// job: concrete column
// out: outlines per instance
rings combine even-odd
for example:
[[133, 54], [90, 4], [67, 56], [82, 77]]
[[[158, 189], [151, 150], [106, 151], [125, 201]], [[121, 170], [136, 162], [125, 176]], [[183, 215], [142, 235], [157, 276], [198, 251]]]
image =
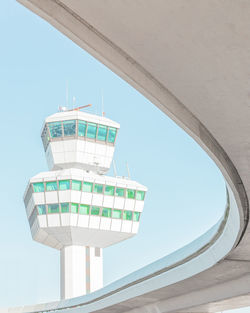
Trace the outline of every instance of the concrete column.
[[89, 272], [90, 282], [90, 292], [92, 292], [99, 289], [103, 287], [103, 249], [101, 248], [90, 247], [89, 249], [90, 259], [90, 268]]
[[88, 293], [96, 290], [102, 288], [103, 284], [103, 271], [102, 252], [101, 248], [78, 246], [66, 246], [61, 251], [61, 283], [60, 281], [61, 289], [61, 299], [67, 299], [84, 295]]

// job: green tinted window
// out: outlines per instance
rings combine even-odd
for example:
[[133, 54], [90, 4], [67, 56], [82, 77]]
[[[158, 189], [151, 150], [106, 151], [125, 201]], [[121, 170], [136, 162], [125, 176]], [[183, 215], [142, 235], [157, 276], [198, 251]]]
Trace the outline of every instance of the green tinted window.
[[70, 189], [70, 180], [60, 180], [59, 183], [59, 190], [66, 190]]
[[113, 209], [112, 213], [112, 217], [117, 219], [121, 219], [122, 213], [122, 211], [121, 210]]
[[33, 183], [33, 188], [34, 192], [44, 192], [44, 183], [42, 182], [38, 182], [40, 183]]
[[135, 197], [135, 190], [129, 189], [127, 189], [126, 192], [126, 197], [130, 199], [134, 199]]
[[93, 190], [93, 183], [88, 182], [84, 182], [83, 185], [82, 191], [83, 190], [85, 192], [92, 192]]
[[72, 180], [72, 190], [82, 191], [81, 190], [81, 188], [82, 182], [77, 180]]
[[88, 123], [87, 132], [87, 138], [95, 139], [96, 138], [97, 126], [95, 123]]
[[140, 218], [140, 213], [138, 212], [134, 212], [133, 215], [133, 221], [134, 221], [138, 222]]
[[51, 122], [53, 123], [48, 123], [49, 130], [50, 132], [51, 138], [55, 138], [62, 137], [62, 123], [60, 122]]
[[99, 125], [98, 130], [98, 132], [97, 139], [101, 141], [106, 141], [107, 135], [107, 126]]
[[57, 204], [48, 204], [48, 213], [59, 213], [59, 205]]
[[94, 192], [97, 193], [103, 193], [103, 185], [99, 184], [95, 184], [94, 187]]
[[105, 186], [105, 189], [104, 194], [107, 195], [113, 196], [114, 194], [115, 187], [113, 186], [107, 186], [109, 185]]
[[115, 128], [109, 127], [108, 136], [108, 142], [110, 143], [114, 143], [116, 136], [117, 129]]
[[46, 191], [53, 191], [57, 190], [57, 182], [55, 181], [51, 182], [46, 182]]
[[132, 211], [123, 211], [123, 219], [126, 220], [132, 220]]
[[115, 195], [119, 197], [124, 197], [124, 188], [116, 188]]
[[136, 193], [136, 200], [144, 200], [145, 194], [145, 193], [146, 192], [137, 190]]
[[65, 136], [74, 136], [76, 131], [76, 121], [74, 120], [71, 120], [67, 121], [63, 121], [64, 135]]
[[74, 203], [71, 203], [71, 213], [78, 213], [78, 204]]
[[100, 213], [100, 208], [98, 207], [93, 206], [91, 209], [91, 215], [99, 215]]
[[46, 213], [46, 206], [44, 205], [39, 205], [37, 206], [38, 214], [41, 215], [45, 215]]
[[105, 217], [111, 217], [111, 210], [112, 212], [111, 208], [103, 208], [102, 211], [102, 216]]
[[69, 211], [69, 203], [61, 203], [61, 213], [68, 213]]
[[90, 206], [88, 205], [80, 204], [79, 210], [79, 214], [85, 215], [89, 215], [89, 210]]
[[86, 133], [87, 123], [84, 121], [78, 121], [78, 136], [83, 137], [87, 136], [86, 135]]

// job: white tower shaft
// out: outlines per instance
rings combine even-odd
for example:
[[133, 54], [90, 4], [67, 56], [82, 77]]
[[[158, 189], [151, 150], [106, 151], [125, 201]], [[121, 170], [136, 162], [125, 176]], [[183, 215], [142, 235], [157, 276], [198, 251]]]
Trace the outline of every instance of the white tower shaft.
[[65, 247], [60, 251], [61, 255], [60, 259], [61, 261], [61, 299], [67, 299], [75, 297], [81, 296], [87, 293], [92, 292], [103, 287], [103, 257], [101, 248], [79, 246], [75, 245]]

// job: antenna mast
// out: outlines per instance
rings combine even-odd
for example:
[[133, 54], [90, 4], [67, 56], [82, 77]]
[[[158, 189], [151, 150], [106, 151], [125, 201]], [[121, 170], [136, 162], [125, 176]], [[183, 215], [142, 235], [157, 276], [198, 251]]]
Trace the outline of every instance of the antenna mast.
[[128, 174], [128, 178], [131, 179], [130, 170], [129, 169], [128, 162], [126, 162], [126, 165]]
[[76, 98], [77, 97], [73, 96], [72, 106], [72, 110], [74, 110], [74, 107], [76, 102]]

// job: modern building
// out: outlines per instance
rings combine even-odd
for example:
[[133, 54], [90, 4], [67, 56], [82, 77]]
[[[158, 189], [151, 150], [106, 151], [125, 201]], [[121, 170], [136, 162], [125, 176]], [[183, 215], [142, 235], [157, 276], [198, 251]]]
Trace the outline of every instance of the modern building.
[[112, 177], [104, 175], [110, 168], [113, 157], [117, 135], [120, 125], [106, 117], [89, 114], [76, 110], [71, 110], [57, 113], [47, 118], [42, 129], [42, 139], [48, 165], [50, 171], [40, 173], [29, 180], [24, 196], [24, 201], [33, 239], [48, 246], [60, 250], [61, 266], [61, 298], [66, 299], [79, 296], [97, 290], [103, 286], [103, 248], [132, 237], [138, 232], [140, 217], [143, 209], [146, 187], [125, 177]]
[[[45, 0], [17, 0], [19, 1], [105, 65], [145, 96], [165, 114], [171, 118], [193, 138], [216, 163], [227, 183], [228, 196], [224, 218], [218, 222], [216, 234], [213, 228], [209, 230], [210, 236], [206, 232], [189, 245], [148, 265], [100, 290], [96, 295], [76, 299], [1, 310], [2, 313], [58, 312], [81, 313], [131, 312], [142, 313], [148, 312], [167, 313], [207, 313], [218, 312], [250, 305], [250, 231], [249, 214], [250, 192], [250, 125], [249, 94], [250, 8], [250, 2], [246, 0], [238, 1], [205, 0], [201, 1], [157, 1], [153, 0], [141, 1]], [[162, 130], [150, 127], [154, 132]], [[163, 194], [162, 203], [163, 209], [165, 204]], [[170, 240], [161, 236], [160, 240]]]

